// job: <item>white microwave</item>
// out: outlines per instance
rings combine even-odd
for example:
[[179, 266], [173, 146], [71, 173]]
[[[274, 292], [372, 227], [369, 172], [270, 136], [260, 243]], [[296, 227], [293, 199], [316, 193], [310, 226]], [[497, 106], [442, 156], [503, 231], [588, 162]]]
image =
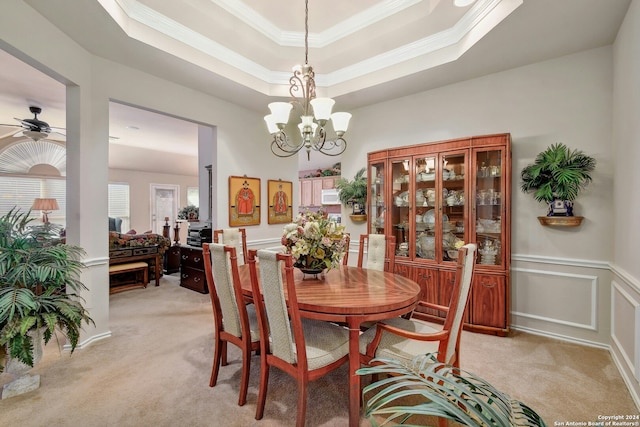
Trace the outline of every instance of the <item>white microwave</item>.
[[336, 189], [323, 189], [321, 195], [321, 201], [322, 205], [338, 205], [340, 204], [339, 195], [339, 191]]

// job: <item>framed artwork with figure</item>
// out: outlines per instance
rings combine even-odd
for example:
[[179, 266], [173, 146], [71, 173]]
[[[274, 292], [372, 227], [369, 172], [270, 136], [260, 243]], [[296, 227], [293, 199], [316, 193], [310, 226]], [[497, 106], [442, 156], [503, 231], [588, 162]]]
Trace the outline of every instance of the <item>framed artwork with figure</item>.
[[237, 227], [253, 225], [260, 225], [260, 178], [253, 178], [245, 176], [229, 176], [229, 226], [233, 227]]
[[292, 181], [272, 180], [268, 180], [268, 199], [269, 203], [268, 214], [268, 224], [273, 224], [292, 223]]

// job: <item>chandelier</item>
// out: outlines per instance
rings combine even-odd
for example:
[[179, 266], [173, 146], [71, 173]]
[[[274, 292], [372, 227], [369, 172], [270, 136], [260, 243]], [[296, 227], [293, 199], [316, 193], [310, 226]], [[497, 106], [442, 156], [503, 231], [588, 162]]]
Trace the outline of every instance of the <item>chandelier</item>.
[[[316, 89], [313, 69], [308, 63], [308, 0], [305, 0], [305, 62], [303, 66], [297, 65], [293, 68], [293, 75], [289, 80], [290, 85], [289, 92], [292, 98], [290, 102], [274, 102], [267, 105], [272, 113], [264, 117], [268, 130], [272, 137], [271, 150], [277, 157], [289, 157], [297, 153], [304, 147], [309, 161], [311, 149], [326, 155], [335, 156], [342, 154], [346, 150], [347, 143], [343, 136], [347, 130], [351, 114], [344, 112], [331, 113], [335, 101], [330, 98], [316, 98]], [[291, 111], [294, 106], [300, 111], [299, 135], [289, 136], [285, 131]], [[330, 120], [337, 138], [327, 140], [327, 132], [326, 127]]]

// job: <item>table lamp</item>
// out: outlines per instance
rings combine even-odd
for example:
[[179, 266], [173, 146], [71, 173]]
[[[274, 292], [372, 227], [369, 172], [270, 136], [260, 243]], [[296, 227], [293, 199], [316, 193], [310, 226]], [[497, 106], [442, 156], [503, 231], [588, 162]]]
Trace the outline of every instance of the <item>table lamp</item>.
[[55, 198], [36, 198], [32, 206], [31, 210], [41, 210], [43, 217], [42, 216], [43, 223], [49, 223], [48, 214], [55, 210], [59, 210], [59, 207]]

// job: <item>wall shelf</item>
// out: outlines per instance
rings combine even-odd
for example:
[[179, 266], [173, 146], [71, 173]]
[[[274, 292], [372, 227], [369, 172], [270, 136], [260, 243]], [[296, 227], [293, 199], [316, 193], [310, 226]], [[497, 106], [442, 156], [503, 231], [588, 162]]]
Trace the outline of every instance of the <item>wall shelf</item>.
[[541, 216], [537, 218], [542, 226], [555, 226], [572, 227], [579, 226], [584, 218], [585, 217], [579, 216]]

